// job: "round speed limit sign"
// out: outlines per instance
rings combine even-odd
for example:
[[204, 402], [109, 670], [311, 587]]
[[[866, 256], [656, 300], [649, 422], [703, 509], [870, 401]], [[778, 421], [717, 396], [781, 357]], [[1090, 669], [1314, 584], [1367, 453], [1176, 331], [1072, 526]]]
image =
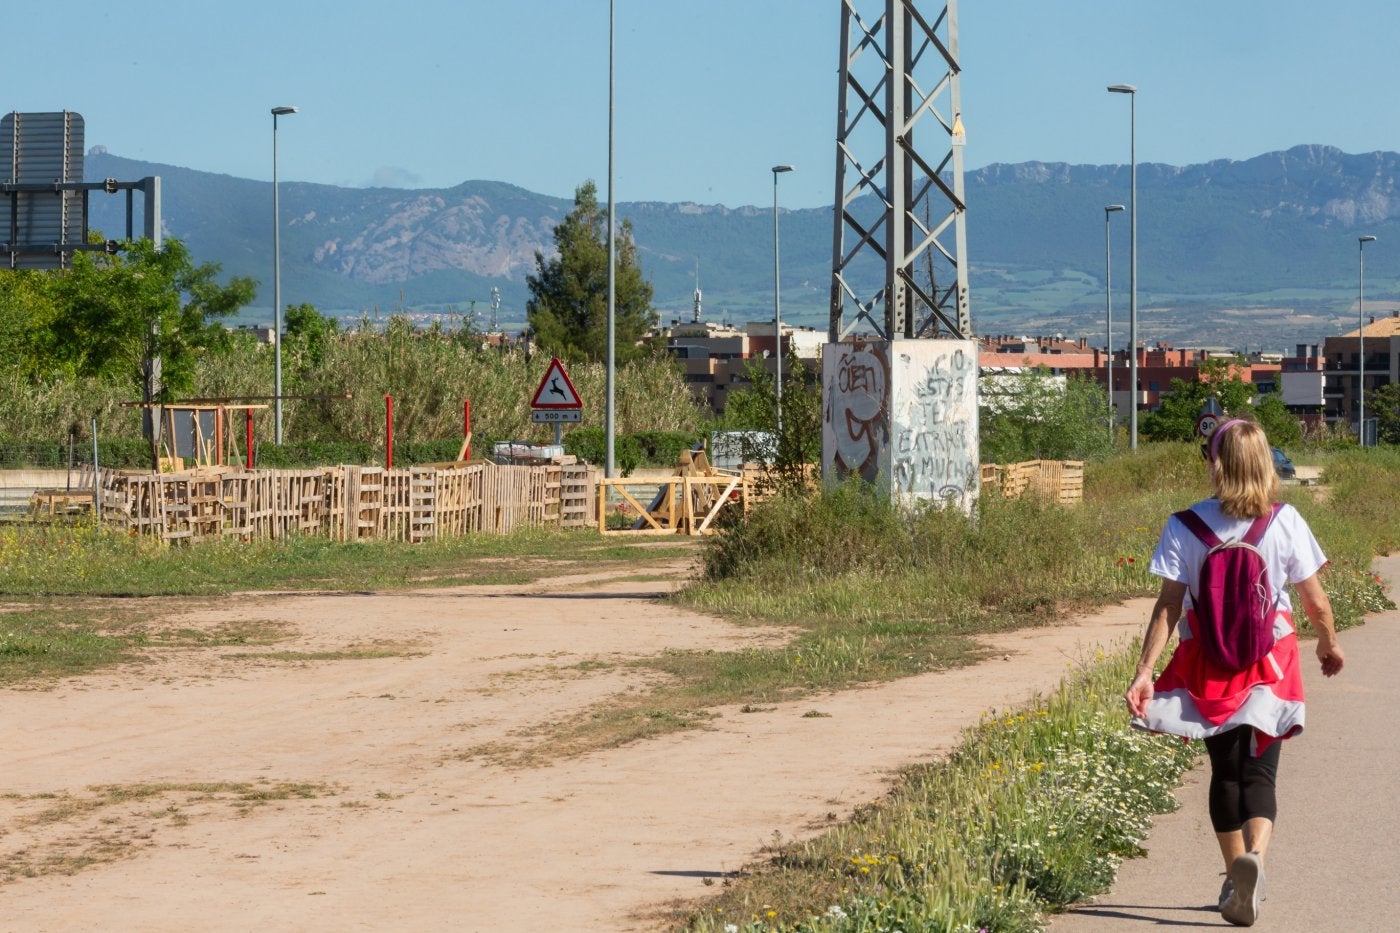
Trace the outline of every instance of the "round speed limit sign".
[[1198, 435], [1203, 438], [1209, 438], [1212, 433], [1219, 424], [1219, 416], [1211, 413], [1200, 415], [1196, 423], [1196, 427]]

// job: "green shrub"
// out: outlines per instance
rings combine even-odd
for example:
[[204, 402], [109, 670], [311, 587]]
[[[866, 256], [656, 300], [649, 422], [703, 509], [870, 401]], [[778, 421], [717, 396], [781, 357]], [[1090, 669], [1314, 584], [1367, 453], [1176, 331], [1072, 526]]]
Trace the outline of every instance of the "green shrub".
[[671, 467], [676, 465], [682, 452], [690, 450], [704, 435], [698, 431], [685, 432], [675, 431], [654, 430], [638, 432], [634, 435], [642, 451], [643, 461], [646, 465], [657, 467]]
[[[0, 438], [0, 469], [44, 468], [49, 469], [62, 469], [68, 466], [69, 446], [67, 441]], [[113, 437], [98, 439], [98, 460], [100, 468], [143, 470], [150, 469], [150, 446], [141, 438]], [[72, 445], [74, 465], [91, 464], [93, 450], [90, 436], [78, 435]]]
[[842, 580], [880, 578], [883, 602], [894, 601], [902, 590], [911, 599], [936, 605], [970, 603], [1007, 609], [1043, 607], [1061, 600], [1091, 599], [1104, 592], [1124, 596], [1144, 593], [1152, 584], [1144, 571], [1164, 516], [1133, 501], [1089, 503], [1068, 509], [1034, 496], [1011, 499], [983, 495], [972, 519], [955, 509], [926, 506], [908, 510], [854, 480], [810, 497], [783, 495], [767, 501], [710, 543], [703, 564], [706, 581], [765, 580], [776, 590], [811, 593], [813, 602], [820, 605], [822, 589]]
[[1085, 464], [1085, 500], [1120, 501], [1146, 493], [1166, 495], [1181, 503], [1180, 508], [1210, 494], [1209, 474], [1198, 444], [1181, 442], [1155, 442], [1140, 446], [1137, 451], [1127, 451], [1105, 461]]
[[[650, 431], [617, 436], [614, 442], [615, 463], [624, 477], [641, 466], [664, 468], [676, 466], [681, 451], [690, 449], [700, 436], [700, 432], [680, 432]], [[604, 429], [595, 427], [581, 427], [564, 434], [563, 445], [566, 453], [594, 465], [602, 465], [606, 458]]]
[[1109, 889], [1121, 859], [1139, 854], [1154, 814], [1176, 810], [1173, 789], [1200, 749], [1174, 738], [1129, 729], [1120, 690], [1130, 677], [1136, 651], [1130, 650], [1111, 657], [1100, 652], [1047, 701], [985, 718], [946, 760], [908, 770], [892, 793], [859, 811], [855, 819], [816, 838], [787, 845], [767, 864], [745, 872], [726, 892], [691, 916], [688, 928], [697, 931], [841, 933], [922, 929], [962, 933], [990, 930], [1031, 933], [1045, 929], [1042, 913]]
[[299, 469], [346, 464], [368, 465], [383, 462], [383, 449], [367, 443], [320, 441], [298, 441], [285, 443], [280, 446], [269, 443], [257, 445], [255, 452], [255, 464], [258, 468], [275, 469]]

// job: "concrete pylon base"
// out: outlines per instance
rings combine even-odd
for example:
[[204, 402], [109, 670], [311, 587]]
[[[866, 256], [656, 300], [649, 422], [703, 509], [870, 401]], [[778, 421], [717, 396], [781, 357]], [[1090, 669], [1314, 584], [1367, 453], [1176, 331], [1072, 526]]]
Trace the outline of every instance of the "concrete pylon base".
[[969, 510], [979, 491], [977, 343], [969, 340], [876, 340], [826, 345], [823, 352], [822, 425], [822, 469], [825, 482], [839, 482], [854, 474], [902, 499], [944, 501]]

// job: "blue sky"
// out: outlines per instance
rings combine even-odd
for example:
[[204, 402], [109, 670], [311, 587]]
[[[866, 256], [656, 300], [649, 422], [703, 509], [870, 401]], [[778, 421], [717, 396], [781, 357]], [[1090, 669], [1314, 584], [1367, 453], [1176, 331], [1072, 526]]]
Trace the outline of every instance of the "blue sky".
[[[116, 155], [259, 179], [271, 179], [271, 106], [294, 103], [303, 111], [279, 124], [279, 174], [282, 179], [352, 186], [447, 187], [469, 179], [499, 180], [564, 198], [587, 177], [604, 184], [607, 172], [608, 3], [603, 0], [421, 0], [396, 5], [362, 0], [145, 1], [128, 5], [69, 0], [48, 17], [36, 3], [6, 17], [6, 53], [0, 60], [0, 112], [74, 109], [85, 117], [87, 146], [104, 145]], [[1241, 159], [1302, 143], [1332, 144], [1348, 152], [1399, 149], [1392, 90], [1400, 85], [1400, 4], [1385, 0], [962, 0], [960, 6], [967, 166], [1035, 160], [1102, 164], [1128, 161], [1128, 100], [1105, 92], [1108, 83], [1136, 83], [1138, 160], [1181, 165], [1221, 158]], [[616, 198], [744, 205], [771, 202], [772, 163], [793, 163], [798, 170], [781, 181], [784, 207], [832, 204], [839, 7], [838, 0], [616, 0]], [[877, 16], [882, 1], [857, 4]]]

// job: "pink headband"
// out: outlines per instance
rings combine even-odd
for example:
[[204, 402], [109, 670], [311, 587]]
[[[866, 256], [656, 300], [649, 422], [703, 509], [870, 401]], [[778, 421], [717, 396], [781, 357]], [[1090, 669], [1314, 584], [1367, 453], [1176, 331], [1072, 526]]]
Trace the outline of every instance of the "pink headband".
[[1234, 425], [1246, 423], [1245, 419], [1233, 419], [1227, 421], [1218, 427], [1212, 435], [1210, 442], [1209, 459], [1211, 462], [1215, 462], [1218, 456], [1220, 441], [1225, 432]]

